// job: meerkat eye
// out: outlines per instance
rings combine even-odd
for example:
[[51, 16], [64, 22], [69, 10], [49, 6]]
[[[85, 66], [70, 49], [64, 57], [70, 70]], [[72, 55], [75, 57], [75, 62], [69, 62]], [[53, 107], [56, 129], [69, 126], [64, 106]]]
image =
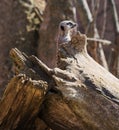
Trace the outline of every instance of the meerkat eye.
[[61, 25], [61, 30], [64, 31], [65, 30], [63, 25], [62, 27]]
[[70, 22], [69, 22], [66, 24], [71, 26], [74, 25]]

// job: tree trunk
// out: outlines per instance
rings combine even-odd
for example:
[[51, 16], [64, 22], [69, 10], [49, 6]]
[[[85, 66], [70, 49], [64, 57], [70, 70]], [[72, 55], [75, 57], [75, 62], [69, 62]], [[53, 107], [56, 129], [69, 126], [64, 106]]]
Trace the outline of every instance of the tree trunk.
[[[6, 114], [0, 115], [1, 119], [1, 128], [4, 128], [4, 120], [10, 125], [6, 125], [10, 130], [12, 120], [12, 127], [18, 129], [23, 125], [23, 129], [25, 123], [28, 127], [27, 122], [31, 119], [35, 120], [38, 115], [40, 119], [44, 120], [48, 126], [54, 130], [108, 130], [119, 130], [119, 87], [119, 80], [110, 73], [96, 62], [88, 55], [86, 47], [87, 41], [87, 37], [77, 32], [77, 34], [73, 36], [71, 42], [59, 45], [59, 57], [58, 68], [51, 69], [49, 68], [37, 58], [33, 56], [28, 57], [28, 56], [16, 49], [12, 49], [11, 54], [14, 61], [15, 65], [16, 74], [22, 73], [29, 77], [27, 83], [23, 82], [23, 80], [27, 80], [22, 75], [22, 79], [17, 76], [11, 80], [11, 84], [18, 79], [18, 84], [8, 85], [7, 90], [6, 90], [2, 99], [0, 107], [5, 109], [7, 113], [7, 109], [10, 113]], [[36, 95], [33, 96], [35, 98], [31, 98], [33, 93], [32, 89], [34, 90]], [[9, 91], [13, 86], [13, 92]], [[38, 107], [40, 107], [39, 115], [38, 112]], [[9, 99], [9, 104], [5, 103]], [[1, 110], [0, 114], [2, 114], [3, 109], [0, 109]], [[37, 88], [34, 83], [40, 87]], [[19, 85], [19, 81], [22, 81]], [[8, 98], [10, 94], [11, 98]], [[16, 103], [12, 101], [14, 99]], [[14, 120], [8, 119], [15, 119], [15, 123]], [[14, 89], [15, 85], [17, 87]], [[10, 110], [15, 110], [15, 112]], [[17, 98], [14, 96], [17, 95]], [[12, 106], [10, 104], [13, 103]]]
[[75, 17], [76, 14], [75, 14], [73, 6], [73, 1], [71, 0], [57, 0], [59, 1], [53, 0], [48, 0], [47, 3], [46, 9], [44, 15], [44, 20], [40, 28], [40, 29], [39, 33], [40, 37], [38, 48], [38, 58], [39, 58], [50, 67], [52, 68], [56, 66], [56, 57], [57, 41], [58, 31], [57, 33], [58, 27], [58, 25], [60, 21], [67, 19], [72, 20], [74, 21]]
[[[2, 94], [6, 84], [13, 74], [12, 69], [12, 64], [9, 58], [9, 52], [11, 48], [16, 47], [28, 54], [32, 54], [36, 55], [37, 41], [38, 37], [37, 36], [36, 28], [35, 27], [39, 25], [34, 25], [36, 24], [32, 22], [31, 23], [32, 19], [36, 19], [36, 16], [30, 20], [28, 19], [33, 12], [33, 8], [31, 1], [29, 0], [28, 1], [23, 3], [21, 2], [22, 0], [15, 1], [13, 0], [5, 0], [0, 2], [0, 17], [1, 15], [0, 22], [0, 50], [1, 48], [0, 59], [0, 95]], [[27, 6], [25, 6], [25, 4], [26, 2]], [[34, 27], [34, 31], [33, 29], [32, 27]], [[27, 10], [27, 14], [26, 12]]]

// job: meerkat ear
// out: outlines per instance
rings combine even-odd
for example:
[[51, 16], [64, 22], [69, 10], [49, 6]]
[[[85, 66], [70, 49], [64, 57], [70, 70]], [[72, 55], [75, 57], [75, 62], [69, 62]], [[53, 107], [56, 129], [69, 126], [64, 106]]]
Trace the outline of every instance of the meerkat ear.
[[64, 26], [62, 26], [60, 27], [62, 31], [65, 31]]

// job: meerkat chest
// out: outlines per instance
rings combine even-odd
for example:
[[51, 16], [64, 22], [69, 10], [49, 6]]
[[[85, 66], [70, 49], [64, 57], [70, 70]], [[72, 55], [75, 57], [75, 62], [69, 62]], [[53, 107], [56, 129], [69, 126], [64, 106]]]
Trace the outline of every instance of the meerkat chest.
[[70, 35], [66, 35], [62, 38], [62, 42], [69, 42], [71, 40], [71, 36]]
[[64, 35], [59, 38], [59, 42], [60, 40], [59, 44], [65, 43], [71, 41], [71, 37], [70, 33], [68, 33]]

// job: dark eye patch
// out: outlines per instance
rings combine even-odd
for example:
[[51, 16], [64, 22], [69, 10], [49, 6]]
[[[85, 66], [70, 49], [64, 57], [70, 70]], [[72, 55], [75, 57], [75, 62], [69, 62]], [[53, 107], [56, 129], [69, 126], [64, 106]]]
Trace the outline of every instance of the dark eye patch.
[[65, 30], [63, 25], [62, 27], [61, 25], [61, 30], [64, 31]]
[[70, 22], [69, 22], [66, 24], [71, 26], [74, 25]]

